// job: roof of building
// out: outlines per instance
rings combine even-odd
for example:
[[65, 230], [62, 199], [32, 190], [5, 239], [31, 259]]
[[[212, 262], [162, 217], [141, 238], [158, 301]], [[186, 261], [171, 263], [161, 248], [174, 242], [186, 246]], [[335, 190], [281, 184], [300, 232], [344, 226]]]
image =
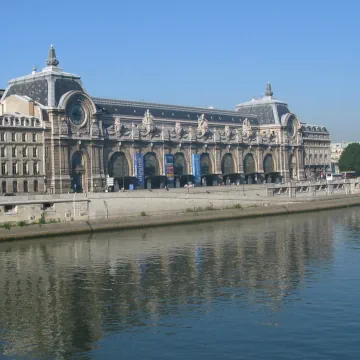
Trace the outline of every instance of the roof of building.
[[256, 124], [257, 122], [256, 116], [241, 114], [235, 111], [221, 110], [209, 108], [191, 107], [144, 102], [96, 98], [92, 98], [99, 111], [111, 115], [142, 116], [148, 108], [154, 118], [172, 119], [192, 121], [196, 121], [203, 113], [209, 122], [232, 123], [239, 124], [247, 117], [251, 123]]
[[[45, 67], [38, 73], [35, 65], [31, 74], [10, 80], [4, 94], [4, 99], [12, 95], [27, 96], [33, 100], [44, 106], [48, 106], [52, 107], [57, 106], [62, 95], [69, 91], [74, 90], [86, 91], [80, 80], [80, 76], [65, 72], [58, 66], [59, 62], [56, 57], [55, 48], [51, 45]], [[53, 89], [51, 92], [54, 96], [49, 96], [49, 87]]]
[[259, 124], [281, 124], [281, 119], [283, 115], [290, 113], [287, 103], [283, 101], [278, 100], [274, 97], [270, 82], [268, 82], [266, 88], [265, 92], [265, 96], [261, 98], [253, 98], [252, 100], [236, 105], [236, 111], [242, 114], [250, 114], [256, 116], [258, 120]]
[[[268, 124], [281, 124], [286, 121], [287, 115], [290, 114], [287, 103], [276, 99], [273, 94], [270, 82], [268, 82], [264, 97], [259, 99], [254, 99], [237, 105], [235, 111], [196, 107], [172, 105], [135, 101], [107, 99], [93, 97], [92, 99], [96, 105], [98, 111], [110, 116], [142, 116], [148, 108], [155, 119], [168, 119], [193, 121], [197, 121], [200, 115], [204, 114], [209, 122], [235, 124], [242, 123], [246, 118], [253, 124], [265, 125]], [[59, 61], [56, 56], [55, 48], [51, 45], [46, 62], [46, 66], [39, 72], [34, 68], [31, 74], [11, 80], [9, 82], [8, 87], [3, 95], [4, 99], [11, 95], [27, 96], [45, 107], [56, 107], [64, 94], [70, 91], [82, 91], [87, 93], [81, 81], [80, 76], [64, 72], [59, 66]]]

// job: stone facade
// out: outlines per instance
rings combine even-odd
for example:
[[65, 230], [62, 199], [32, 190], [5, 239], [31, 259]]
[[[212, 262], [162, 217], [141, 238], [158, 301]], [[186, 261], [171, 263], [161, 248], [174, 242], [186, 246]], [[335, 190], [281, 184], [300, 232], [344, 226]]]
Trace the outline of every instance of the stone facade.
[[[325, 169], [330, 163], [330, 137], [325, 128], [319, 128], [318, 139], [313, 137], [314, 132], [299, 121], [296, 115], [289, 111], [286, 103], [276, 100], [268, 83], [264, 98], [237, 105], [235, 111], [221, 110], [98, 98], [90, 97], [83, 85], [79, 76], [63, 72], [56, 57], [55, 49], [51, 46], [45, 69], [39, 72], [35, 70], [29, 75], [11, 80], [1, 99], [0, 106], [0, 125], [4, 130], [5, 136], [0, 145], [6, 149], [2, 161], [7, 164], [2, 178], [6, 183], [6, 192], [32, 192], [36, 183], [40, 192], [61, 193], [72, 191], [103, 191], [110, 183], [107, 177], [114, 181], [113, 189], [128, 188], [132, 185], [142, 187], [182, 186], [189, 182], [205, 185], [264, 182], [303, 180], [307, 177], [306, 162], [310, 154], [319, 155], [311, 157], [312, 165]], [[15, 173], [8, 170], [14, 168], [15, 162], [17, 167]], [[37, 141], [31, 142], [35, 133]], [[15, 140], [11, 140], [14, 132]]]

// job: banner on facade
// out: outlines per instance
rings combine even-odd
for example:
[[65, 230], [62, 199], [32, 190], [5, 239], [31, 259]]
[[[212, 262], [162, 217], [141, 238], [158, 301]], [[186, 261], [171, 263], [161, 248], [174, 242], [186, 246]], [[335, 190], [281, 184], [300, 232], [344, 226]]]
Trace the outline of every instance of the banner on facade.
[[134, 163], [135, 171], [136, 183], [137, 187], [142, 188], [144, 188], [144, 155], [141, 153], [135, 153], [134, 156]]
[[198, 185], [200, 184], [201, 180], [201, 171], [200, 158], [200, 154], [192, 154], [192, 171], [194, 178], [195, 184]]
[[173, 186], [174, 182], [174, 166], [173, 155], [171, 154], [165, 154], [165, 174], [167, 177], [168, 184], [171, 186]]

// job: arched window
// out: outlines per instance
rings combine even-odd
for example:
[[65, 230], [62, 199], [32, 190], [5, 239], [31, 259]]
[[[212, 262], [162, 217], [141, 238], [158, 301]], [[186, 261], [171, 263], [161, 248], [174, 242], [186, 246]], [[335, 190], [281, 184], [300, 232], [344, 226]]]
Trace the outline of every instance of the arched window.
[[251, 174], [256, 172], [256, 167], [255, 160], [252, 154], [250, 153], [249, 153], [245, 156], [244, 161], [244, 173], [247, 174]]
[[226, 154], [225, 154], [222, 160], [221, 166], [222, 174], [230, 174], [234, 173], [234, 162], [232, 156], [232, 154], [228, 153]]
[[275, 172], [275, 167], [273, 158], [271, 154], [267, 154], [264, 159], [263, 165], [265, 174], [269, 174]]
[[186, 173], [185, 158], [183, 153], [177, 153], [175, 154], [174, 155], [174, 175], [182, 175]]
[[111, 177], [118, 178], [122, 177], [129, 176], [129, 167], [127, 159], [124, 153], [120, 152], [117, 152], [112, 155], [110, 160], [109, 163], [109, 176]]
[[210, 174], [212, 173], [212, 169], [210, 157], [208, 153], [202, 153], [200, 157], [200, 163], [201, 175], [205, 175]]
[[150, 152], [144, 155], [144, 173], [145, 177], [148, 176], [160, 175], [159, 174], [159, 166], [157, 158], [155, 153], [151, 152]]

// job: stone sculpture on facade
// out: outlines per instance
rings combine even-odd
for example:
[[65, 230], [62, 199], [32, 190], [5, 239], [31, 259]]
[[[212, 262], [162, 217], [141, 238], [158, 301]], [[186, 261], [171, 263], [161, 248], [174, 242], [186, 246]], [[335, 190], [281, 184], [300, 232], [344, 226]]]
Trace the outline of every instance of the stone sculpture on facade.
[[174, 131], [175, 129], [176, 138], [179, 139], [181, 138], [183, 134], [183, 130], [181, 126], [181, 123], [180, 122], [176, 122], [175, 127]]
[[121, 131], [121, 121], [119, 117], [116, 117], [114, 121], [114, 127], [115, 135], [118, 137], [120, 137]]
[[234, 134], [229, 125], [226, 125], [224, 128], [224, 130], [221, 134], [221, 136], [222, 140], [227, 141], [233, 140], [234, 138]]
[[144, 115], [142, 122], [142, 127], [145, 131], [145, 136], [150, 136], [150, 138], [152, 134], [155, 129], [153, 122], [153, 117], [149, 110], [150, 109], [147, 109]]
[[133, 123], [132, 125], [131, 132], [131, 138], [135, 140], [139, 139], [140, 137], [140, 132], [138, 127]]
[[188, 137], [190, 141], [196, 140], [196, 136], [192, 127], [191, 125], [188, 129]]
[[250, 142], [256, 140], [256, 136], [254, 136], [254, 134], [250, 121], [247, 119], [245, 119], [243, 123], [242, 130], [242, 137], [244, 142]]
[[63, 117], [60, 121], [60, 134], [63, 135], [68, 135], [68, 121], [66, 117]]
[[95, 119], [93, 119], [91, 126], [91, 136], [99, 136], [100, 134], [100, 130], [98, 125]]
[[170, 141], [170, 131], [169, 129], [164, 127], [164, 125], [162, 125], [161, 135], [161, 139], [164, 140], [168, 141], [169, 139]]
[[204, 114], [202, 114], [198, 119], [198, 125], [197, 129], [196, 134], [198, 138], [202, 138], [206, 136], [208, 133], [208, 120], [206, 119]]

